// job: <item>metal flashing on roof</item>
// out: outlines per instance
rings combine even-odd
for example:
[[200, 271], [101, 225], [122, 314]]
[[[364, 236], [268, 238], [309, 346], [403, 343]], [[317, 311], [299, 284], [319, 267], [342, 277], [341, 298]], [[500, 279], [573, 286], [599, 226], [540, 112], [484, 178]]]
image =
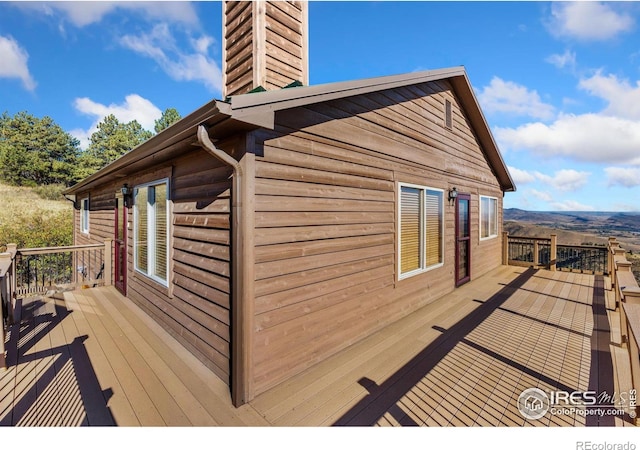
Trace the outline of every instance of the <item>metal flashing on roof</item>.
[[263, 107], [275, 111], [340, 98], [420, 83], [458, 76], [465, 76], [465, 69], [461, 66], [447, 69], [432, 70], [399, 75], [388, 76], [302, 87], [294, 90], [285, 89], [264, 92], [257, 95], [242, 94], [230, 97], [230, 103], [233, 111], [238, 111], [250, 108], [258, 108]]

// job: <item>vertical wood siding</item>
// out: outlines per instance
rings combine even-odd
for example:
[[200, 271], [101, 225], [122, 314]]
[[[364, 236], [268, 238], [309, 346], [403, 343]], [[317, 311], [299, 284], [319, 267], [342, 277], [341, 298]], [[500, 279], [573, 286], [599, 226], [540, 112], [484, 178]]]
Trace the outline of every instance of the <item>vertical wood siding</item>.
[[[262, 145], [262, 154], [256, 157], [256, 230], [254, 371], [256, 395], [454, 289], [454, 208], [446, 203], [446, 191], [454, 186], [472, 196], [472, 278], [500, 264], [500, 239], [479, 242], [479, 194], [499, 197], [501, 221], [501, 190], [448, 83], [442, 82], [402, 88], [278, 112], [275, 132], [262, 131], [255, 136]], [[398, 181], [445, 190], [445, 223], [444, 266], [401, 280], [397, 280], [397, 197]], [[445, 99], [452, 102], [452, 129], [444, 128]]]

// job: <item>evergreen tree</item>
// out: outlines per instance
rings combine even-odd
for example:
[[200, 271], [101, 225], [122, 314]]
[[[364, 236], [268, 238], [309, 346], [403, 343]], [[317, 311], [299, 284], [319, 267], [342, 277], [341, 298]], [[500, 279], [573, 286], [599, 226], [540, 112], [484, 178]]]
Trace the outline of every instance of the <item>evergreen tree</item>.
[[12, 185], [29, 186], [55, 184], [71, 185], [75, 180], [75, 173], [79, 152], [79, 141], [65, 131], [49, 117], [38, 118], [24, 111], [16, 114], [12, 117], [5, 112], [0, 117], [0, 178]]
[[105, 117], [98, 125], [98, 130], [91, 135], [90, 140], [90, 145], [80, 157], [80, 166], [78, 170], [79, 178], [83, 178], [92, 174], [103, 167], [114, 161], [134, 148], [149, 139], [153, 134], [149, 131], [144, 129], [136, 120], [126, 123], [122, 123], [112, 114]]
[[167, 128], [175, 122], [176, 122], [182, 118], [178, 111], [174, 108], [167, 108], [162, 114], [161, 118], [155, 121], [155, 132], [158, 133]]

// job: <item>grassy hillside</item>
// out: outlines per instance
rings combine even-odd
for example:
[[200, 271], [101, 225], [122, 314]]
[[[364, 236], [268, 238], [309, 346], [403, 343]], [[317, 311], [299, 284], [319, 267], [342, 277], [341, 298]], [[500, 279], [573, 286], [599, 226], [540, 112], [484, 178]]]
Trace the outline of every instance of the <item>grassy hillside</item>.
[[[72, 234], [73, 204], [57, 194], [56, 188], [29, 188], [9, 186], [0, 183], [0, 251], [4, 251], [6, 244], [15, 243], [20, 247], [38, 247], [68, 245], [72, 245]], [[59, 200], [50, 200], [42, 197], [59, 198]]]

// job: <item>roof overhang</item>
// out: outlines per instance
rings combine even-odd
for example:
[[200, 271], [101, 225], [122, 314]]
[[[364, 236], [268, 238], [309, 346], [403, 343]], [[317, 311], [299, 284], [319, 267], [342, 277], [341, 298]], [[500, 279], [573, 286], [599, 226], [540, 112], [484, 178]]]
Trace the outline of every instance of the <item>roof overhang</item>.
[[479, 141], [480, 145], [504, 192], [514, 192], [516, 188], [494, 139], [463, 66], [456, 67], [397, 75], [303, 87], [287, 88], [275, 91], [238, 95], [230, 98], [230, 110], [238, 117], [274, 113], [278, 111], [353, 96], [418, 84], [442, 80], [449, 80], [457, 97], [462, 104]]
[[64, 194], [74, 194], [97, 185], [124, 178], [153, 164], [158, 164], [180, 155], [197, 143], [196, 131], [198, 126], [203, 124], [208, 127], [212, 136], [218, 139], [259, 128], [273, 129], [275, 113], [282, 110], [395, 88], [442, 80], [449, 80], [457, 97], [464, 108], [482, 149], [504, 192], [516, 191], [516, 187], [505, 164], [469, 81], [464, 66], [410, 73], [401, 75], [389, 76], [311, 86], [286, 88], [280, 90], [231, 96], [227, 101], [213, 100], [161, 132], [104, 168], [65, 191]]
[[197, 144], [196, 130], [199, 125], [206, 125], [212, 135], [217, 139], [221, 139], [239, 132], [252, 130], [258, 128], [274, 128], [273, 114], [258, 112], [234, 114], [229, 103], [218, 100], [213, 100], [138, 146], [118, 159], [63, 192], [64, 196], [90, 189], [98, 185], [121, 179], [147, 168], [152, 164], [159, 164], [181, 155]]

